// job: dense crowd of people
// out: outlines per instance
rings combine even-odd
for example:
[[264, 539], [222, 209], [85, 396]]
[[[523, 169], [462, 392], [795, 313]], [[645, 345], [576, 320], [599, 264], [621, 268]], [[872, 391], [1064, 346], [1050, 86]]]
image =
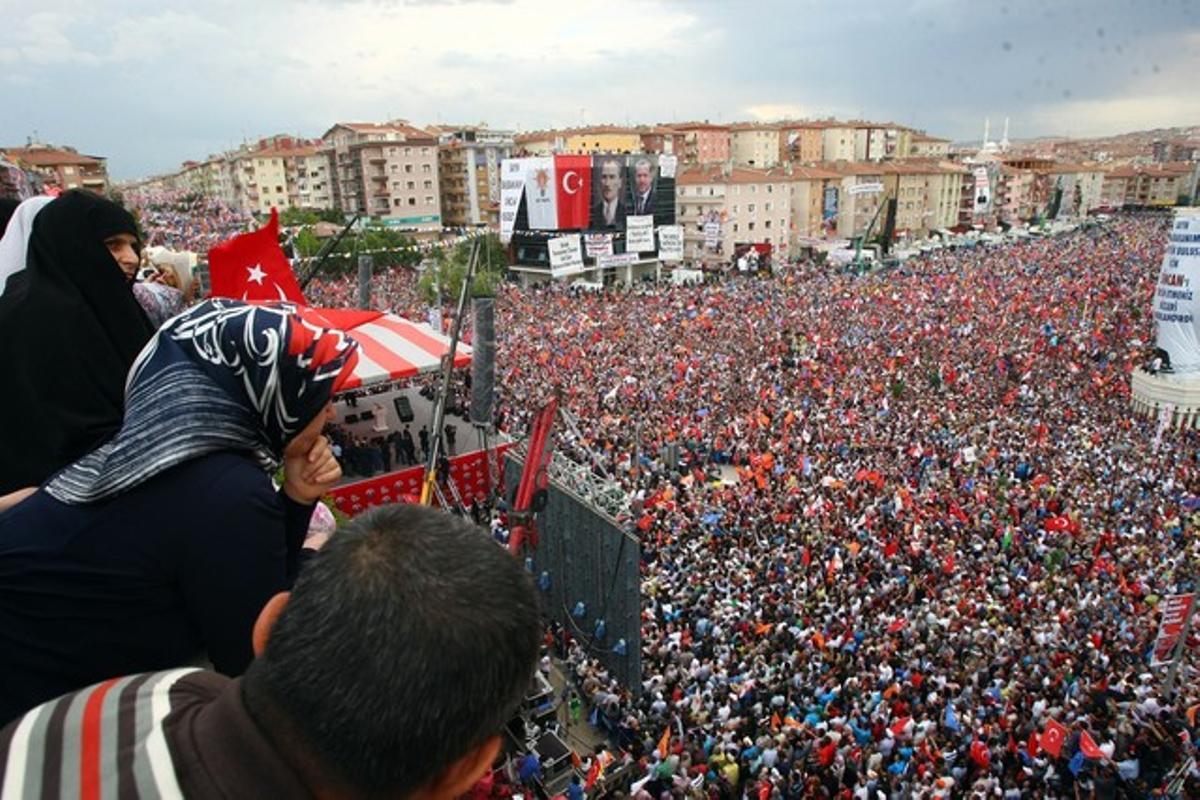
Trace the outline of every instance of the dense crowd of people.
[[160, 190], [152, 191], [131, 191], [124, 199], [137, 218], [146, 235], [145, 247], [162, 246], [175, 251], [188, 251], [204, 255], [213, 246], [254, 228], [255, 220], [249, 212], [213, 197], [196, 194]]
[[[1175, 699], [1161, 694], [1162, 669], [1150, 670], [1148, 652], [1163, 597], [1196, 588], [1197, 439], [1131, 416], [1128, 379], [1154, 337], [1148, 307], [1168, 228], [1164, 216], [1122, 218], [1068, 235], [1004, 247], [929, 254], [888, 273], [863, 279], [804, 264], [775, 277], [597, 295], [505, 288], [497, 305], [499, 414], [512, 434], [521, 435], [540, 399], [557, 390], [582, 424], [582, 440], [564, 442], [565, 454], [601, 461], [631, 495], [630, 523], [641, 537], [644, 570], [643, 687], [620, 687], [580, 641], [563, 645], [584, 694], [630, 757], [649, 760], [650, 790], [767, 797], [1098, 796], [1143, 796], [1176, 778], [1196, 788], [1193, 741], [1200, 690], [1195, 671], [1184, 670]], [[1042, 750], [1042, 735], [1055, 722], [1069, 733], [1058, 758]], [[1079, 757], [1081, 742], [1096, 743], [1102, 758]], [[656, 754], [663, 731], [670, 732], [666, 757]]]
[[[642, 685], [622, 687], [605, 667], [610, 645], [556, 626], [549, 637], [614, 753], [584, 754], [585, 791], [622, 791], [639, 798], [844, 798], [1196, 796], [1200, 673], [1186, 660], [1169, 695], [1149, 657], [1164, 598], [1195, 590], [1200, 567], [1200, 468], [1196, 435], [1131, 415], [1130, 371], [1146, 359], [1154, 328], [1149, 307], [1168, 229], [1164, 215], [1129, 215], [1052, 239], [921, 256], [885, 273], [857, 277], [805, 262], [767, 276], [733, 275], [701, 286], [651, 286], [595, 294], [502, 286], [497, 305], [497, 423], [520, 438], [541, 401], [556, 392], [581, 426], [561, 436], [558, 456], [595, 464], [629, 494], [625, 523], [640, 539], [642, 559]], [[6, 656], [29, 684], [8, 686], [11, 713], [112, 671], [107, 666], [42, 687], [45, 627], [33, 617], [17, 582], [42, 580], [22, 559], [58, 557], [45, 531], [123, 525], [104, 508], [161, 499], [163, 482], [232, 456], [220, 449], [241, 438], [256, 444], [243, 481], [278, 529], [285, 569], [259, 582], [232, 626], [214, 623], [199, 638], [234, 636], [239, 666], [252, 660], [247, 641], [254, 606], [296, 575], [301, 533], [285, 494], [308, 508], [332, 479], [337, 454], [361, 475], [417, 460], [406, 437], [362, 442], [316, 437], [329, 408], [306, 408], [286, 430], [262, 432], [232, 379], [208, 360], [206, 325], [233, 325], [249, 313], [236, 304], [196, 307], [155, 333], [129, 293], [141, 245], [130, 219], [108, 208], [107, 226], [80, 234], [75, 261], [39, 242], [61, 239], [71, 202], [18, 212], [13, 227], [23, 249], [2, 249], [10, 295], [39, 289], [24, 277], [102, 261], [112, 302], [96, 312], [95, 328], [124, 324], [131, 345], [111, 358], [127, 365], [152, 336], [163, 358], [139, 366], [123, 412], [111, 369], [92, 424], [34, 475], [14, 474], [0, 510], [1, 567], [10, 570]], [[138, 205], [149, 243], [200, 251], [245, 227], [245, 222], [160, 197]], [[178, 376], [214, 381], [237, 402], [184, 437], [144, 433], [185, 423], [154, 410]], [[377, 307], [424, 320], [415, 272], [396, 268], [376, 276]], [[167, 654], [141, 658], [123, 617], [104, 621], [132, 642], [120, 671], [164, 668], [197, 643], [179, 638]], [[317, 278], [307, 292], [314, 305], [349, 306], [357, 285], [349, 278]], [[277, 498], [256, 469], [291, 457], [295, 462]], [[91, 585], [64, 573], [58, 602], [86, 607]], [[300, 352], [319, 343], [295, 319], [272, 320]], [[604, 783], [593, 766], [624, 759], [623, 781]], [[304, 451], [322, 453], [308, 479], [300, 479]], [[111, 553], [79, 554], [81, 575]], [[14, 335], [28, 327], [9, 309]], [[76, 319], [80, 342], [96, 338]]]

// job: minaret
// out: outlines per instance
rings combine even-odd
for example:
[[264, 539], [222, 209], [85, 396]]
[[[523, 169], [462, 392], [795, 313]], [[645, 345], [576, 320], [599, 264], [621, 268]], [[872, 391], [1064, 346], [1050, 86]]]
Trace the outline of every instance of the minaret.
[[1003, 152], [1007, 152], [1010, 146], [1009, 139], [1009, 118], [1005, 117], [1003, 133], [1003, 136], [1000, 143], [1000, 150]]
[[990, 119], [985, 116], [985, 125], [982, 144], [981, 145], [981, 149], [986, 149], [988, 142], [989, 138], [990, 126]]

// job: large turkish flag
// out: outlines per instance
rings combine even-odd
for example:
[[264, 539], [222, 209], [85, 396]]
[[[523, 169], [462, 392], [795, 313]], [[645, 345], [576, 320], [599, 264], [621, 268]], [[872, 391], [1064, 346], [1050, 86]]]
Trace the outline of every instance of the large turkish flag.
[[559, 229], [586, 229], [589, 224], [591, 193], [591, 157], [576, 155], [556, 155], [555, 160], [555, 173], [557, 186], [557, 212]]

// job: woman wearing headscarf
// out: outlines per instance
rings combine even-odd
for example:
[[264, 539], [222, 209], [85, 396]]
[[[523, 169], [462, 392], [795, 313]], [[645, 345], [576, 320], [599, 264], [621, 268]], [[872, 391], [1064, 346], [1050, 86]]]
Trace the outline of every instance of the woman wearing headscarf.
[[0, 417], [7, 421], [0, 433], [0, 495], [40, 483], [112, 435], [121, 423], [125, 380], [129, 367], [155, 330], [129, 289], [138, 261], [138, 234], [134, 218], [117, 204], [85, 191], [70, 191], [53, 200], [37, 197], [19, 205], [0, 243], [0, 361], [11, 378], [0, 393]]
[[[0, 515], [0, 723], [50, 697], [115, 675], [156, 670], [207, 657], [219, 672], [238, 675], [251, 660], [251, 630], [258, 612], [272, 595], [291, 586], [315, 502], [342, 474], [321, 431], [331, 412], [330, 397], [352, 373], [357, 356], [354, 343], [339, 332], [316, 329], [286, 307], [270, 308], [229, 300], [209, 300], [170, 320], [147, 345], [130, 371], [124, 422], [116, 436], [59, 473], [38, 490]], [[283, 463], [283, 488], [275, 490], [270, 475]]]

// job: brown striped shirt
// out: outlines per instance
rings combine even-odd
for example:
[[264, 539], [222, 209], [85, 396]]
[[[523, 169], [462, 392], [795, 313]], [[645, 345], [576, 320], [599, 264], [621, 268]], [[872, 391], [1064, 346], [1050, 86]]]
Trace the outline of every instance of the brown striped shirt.
[[307, 797], [311, 795], [245, 711], [239, 681], [197, 669], [179, 669], [113, 679], [38, 706], [0, 731], [0, 798], [7, 800], [45, 798], [80, 798], [86, 800], [169, 798]]

